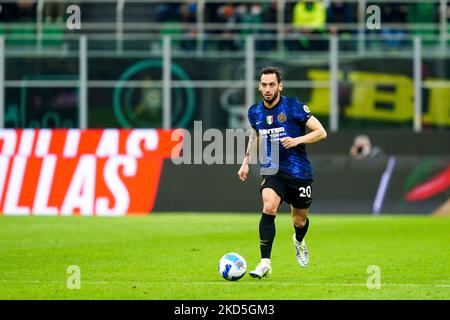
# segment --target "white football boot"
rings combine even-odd
[[[303,239],[301,243],[296,238],[295,234],[294,233],[293,240],[296,253],[296,258],[301,267],[306,267],[309,261],[309,255],[308,250],[305,243],[305,239]]]
[[[264,261],[262,260],[257,266],[254,270],[249,273],[251,277],[260,279],[264,277],[270,277],[272,270],[270,264],[270,262]]]

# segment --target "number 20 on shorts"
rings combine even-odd
[[[300,187],[299,189],[300,193],[300,197],[308,197],[310,198],[312,194],[312,191],[311,186],[307,186],[306,188],[304,187]]]

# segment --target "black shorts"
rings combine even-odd
[[[301,209],[305,209],[309,208],[312,202],[312,180],[302,180],[282,172],[278,171],[275,175],[266,176],[262,176],[262,180],[260,189],[261,193],[264,188],[269,188],[274,190],[281,198],[281,202],[285,201],[287,203],[291,205],[295,208]]]

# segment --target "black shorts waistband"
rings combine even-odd
[[[278,176],[282,178],[290,180],[291,179],[304,181],[306,183],[311,183],[314,181],[311,179],[302,179],[289,174],[284,172],[280,170],[278,170],[276,174],[272,175],[262,175],[262,179],[263,177],[264,179],[272,176]]]

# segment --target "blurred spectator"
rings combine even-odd
[[[381,35],[384,40],[386,45],[390,48],[397,48],[401,46],[401,44],[405,37],[406,33],[405,29],[404,29],[399,26],[390,26],[389,24],[406,24],[406,19],[408,7],[406,3],[393,2],[389,3],[382,4],[381,13],[381,19],[383,26],[381,29]]]
[[[224,28],[210,31],[208,32],[221,38],[216,44],[218,50],[234,50],[243,49],[245,46],[243,41],[234,36],[240,34],[244,35],[253,34],[274,34],[274,30],[265,30],[261,26],[262,23],[276,23],[276,2],[269,3],[267,2],[261,3],[256,2],[252,3],[230,3],[226,4],[214,3],[206,3],[205,12],[205,23],[219,23],[224,24]],[[263,40],[255,40],[255,46],[257,50],[267,50],[273,47],[273,41]],[[242,27],[238,27],[238,24],[242,24]]]
[[[183,49],[188,50],[192,50],[195,48],[196,24],[196,17],[197,5],[195,1],[190,1],[186,0],[182,3],[161,3],[156,6],[154,16],[156,21],[162,23],[161,33],[167,35],[173,36],[173,44],[178,45]],[[190,24],[193,26],[186,26]]]
[[[179,22],[181,17],[180,16],[180,9],[179,11],[180,4],[170,3],[161,3],[156,6],[155,11],[155,20],[158,22]]]
[[[319,0],[301,0],[295,4],[293,9],[292,20],[293,34],[298,35],[300,39],[297,41],[288,40],[287,45],[291,50],[297,50],[301,49],[305,50],[309,49],[314,50],[323,50],[326,48],[322,39],[316,37],[314,36],[321,35],[325,31],[326,23],[326,6]],[[308,37],[309,35],[313,35],[313,37]]]
[[[277,1],[273,1],[269,3],[263,3],[262,6],[262,14],[261,12],[262,17],[262,21],[266,23],[273,23],[273,24],[277,23],[277,19],[278,3]]]
[[[357,160],[368,159],[372,159],[384,156],[383,150],[377,146],[372,146],[370,138],[366,135],[359,135],[355,137],[353,144],[350,149],[350,153],[351,157]]]
[[[180,6],[180,10],[181,20],[185,23],[195,23],[196,21],[197,3],[194,1],[186,1]]]
[[[276,1],[271,3],[255,3],[248,5],[240,5],[237,10],[238,14],[238,21],[244,25],[242,32],[243,35],[253,34],[270,35],[275,35],[275,30],[273,29],[262,27],[262,24],[270,23],[275,24],[276,22],[277,5]],[[255,48],[259,51],[272,49],[274,46],[274,36],[273,39],[255,39]],[[245,47],[242,42],[242,47]]]
[[[180,12],[181,22],[184,24],[192,24],[192,27],[183,27],[183,34],[188,36],[188,38],[183,38],[180,42],[181,48],[187,50],[194,50],[196,41],[195,39],[196,35],[196,24],[195,26],[197,16],[196,15],[197,10],[197,6],[196,2],[192,1],[185,1],[179,8]]]
[[[325,28],[326,18],[326,9],[322,1],[316,0],[301,0],[295,4],[293,12],[293,18],[292,23],[294,27],[300,28],[304,30],[311,31],[320,31]]]
[[[248,34],[257,33],[260,28],[260,25],[262,21],[262,5],[258,3],[255,3],[249,6],[245,5],[239,5],[237,10],[239,19],[239,21],[245,25],[241,32],[244,34]]]
[[[36,20],[36,8],[37,4],[36,1],[32,0],[18,0],[17,3],[17,12],[18,22],[32,22]]]
[[[327,13],[327,22],[330,24],[345,24],[356,23],[356,19],[354,13],[354,5],[351,3],[343,3],[342,0],[335,0],[328,6]],[[349,33],[352,32],[351,28],[346,27],[330,26],[329,31],[334,34]]]
[[[220,36],[221,39],[218,43],[218,50],[235,50],[239,49],[239,42],[235,39],[233,35],[236,34],[236,25],[239,21],[239,12],[234,5],[230,4],[224,4],[217,7],[217,13],[218,23],[224,23],[224,29],[217,32]],[[238,9],[242,11],[242,8]]]
[[[45,21],[48,22],[62,22],[65,15],[67,6],[65,2],[65,1],[60,0],[59,2],[45,2],[44,5],[44,13]]]

